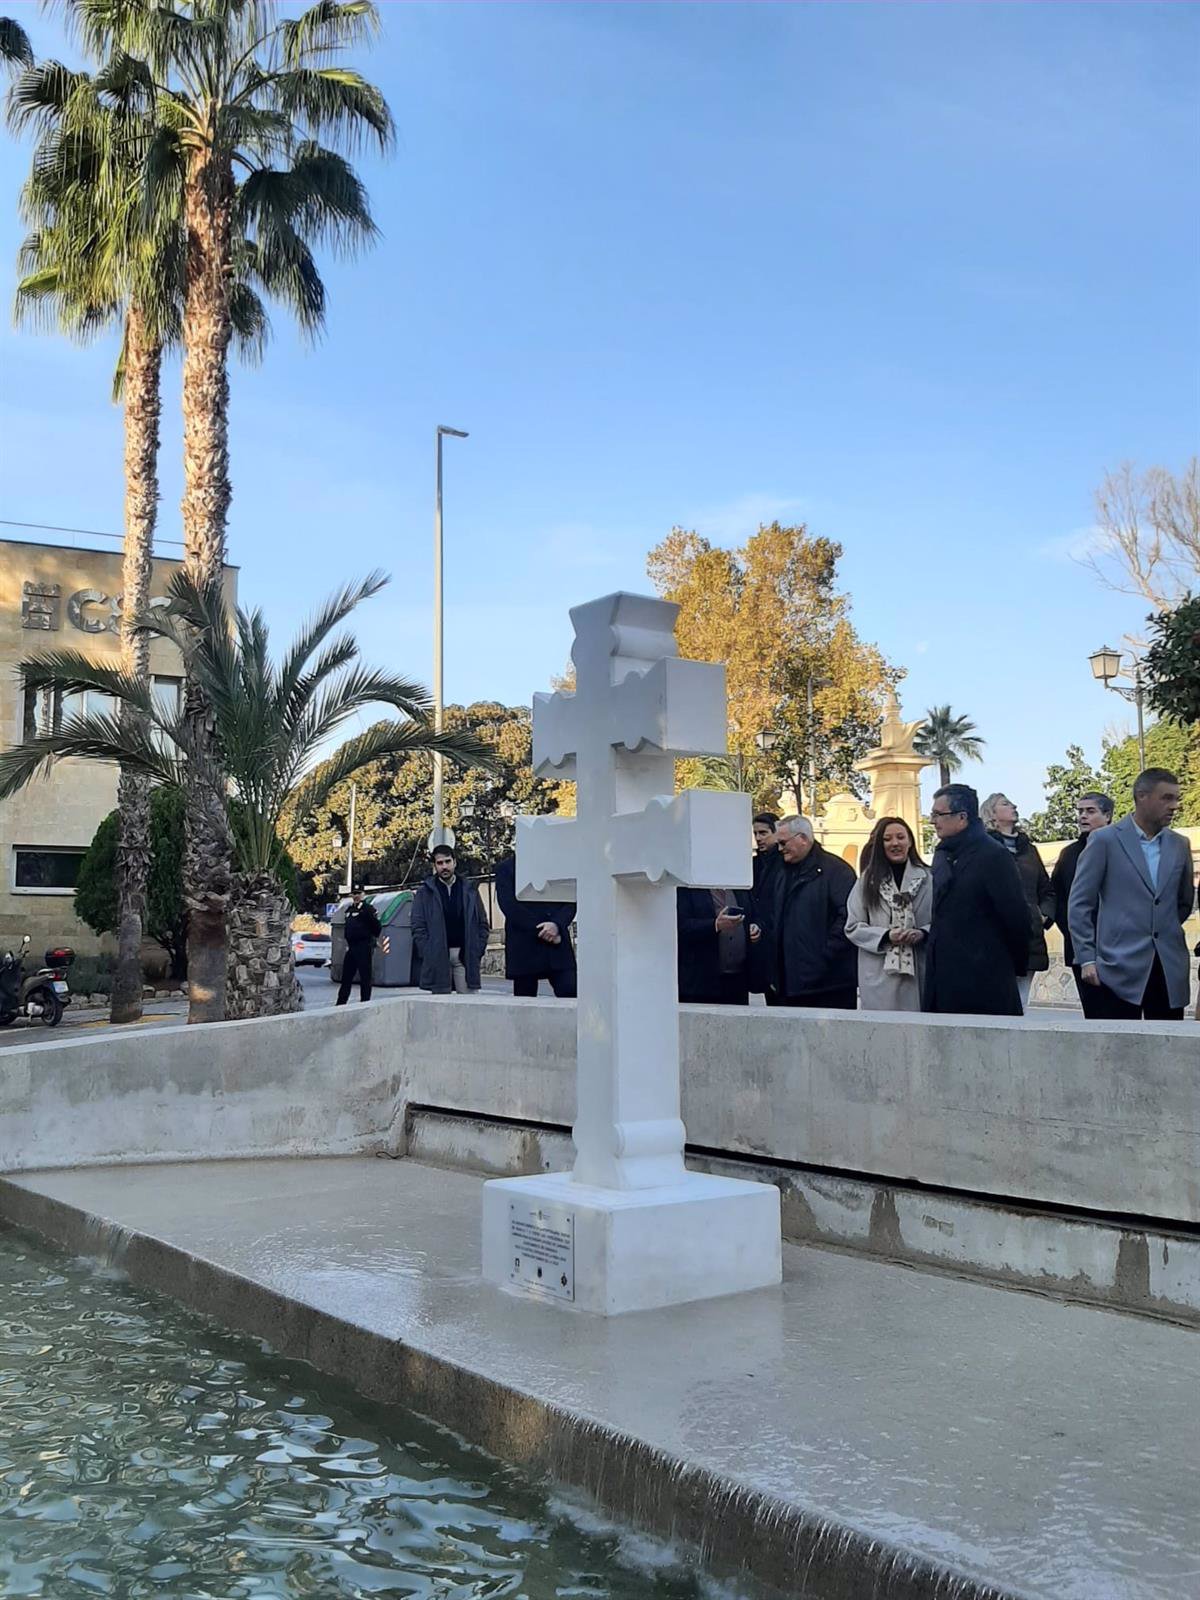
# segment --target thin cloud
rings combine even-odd
[[[1094,524],[1046,540],[1035,546],[1033,552],[1035,559],[1053,564],[1064,565],[1071,562],[1085,561],[1097,552],[1102,536],[1101,530]]]
[[[764,492],[749,492],[729,502],[706,509],[687,519],[686,525],[718,544],[731,544],[739,542],[755,532],[760,525],[802,514],[806,502],[796,497],[784,497]]]

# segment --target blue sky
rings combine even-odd
[[[232,558],[242,566],[242,590],[283,634],[331,586],[381,563],[394,585],[363,613],[361,633],[374,659],[429,678],[434,423],[471,430],[447,446],[447,696],[526,702],[567,659],[570,604],[619,587],[645,589],[644,554],[676,522],[733,543],[775,515],[841,540],[857,628],[910,673],[901,694],[910,715],[945,699],[978,721],[989,756],[967,776],[1036,809],[1045,765],[1076,740],[1097,757],[1103,730],[1127,720],[1124,704],[1091,683],[1086,654],[1139,624],[1140,607],[1104,591],[1067,553],[1091,524],[1091,490],[1122,458],[1179,466],[1196,447],[1199,416],[1200,8],[1184,5],[384,5],[385,39],[364,65],[389,95],[400,133],[391,161],[362,161],[384,239],[362,260],[325,263],[332,310],[326,340],[307,350],[280,319],[264,366],[234,373]],[[106,399],[113,351],[5,328],[0,329],[0,517],[119,530],[122,492],[119,418]],[[0,140],[0,297],[9,304],[19,235],[13,204],[28,153]],[[168,376],[161,532],[177,537],[180,487],[177,368]],[[72,54],[35,6],[13,0],[40,50]]]

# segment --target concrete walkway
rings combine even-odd
[[[826,1600],[1002,1595],[1068,1600],[1193,1600],[1200,1592],[1200,1336],[1186,1329],[831,1253],[786,1247],[783,1290],[604,1322],[493,1292],[479,1280],[479,1179],[416,1164],[361,1158],[146,1166],[26,1175],[0,1183],[0,1215],[41,1228],[75,1249],[98,1245],[97,1217],[127,1232],[124,1260],[131,1273],[355,1382],[367,1393],[409,1403],[508,1457],[585,1487],[618,1514],[700,1543],[718,1570],[741,1563],[786,1592]]]

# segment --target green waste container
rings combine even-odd
[[[381,925],[381,934],[375,946],[372,974],[373,983],[379,987],[410,986],[414,983],[411,920],[414,891],[403,889],[377,891],[364,897],[376,912]],[[339,903],[331,916],[332,952],[330,967],[331,981],[340,982],[345,951],[345,919],[352,901],[346,899]]]

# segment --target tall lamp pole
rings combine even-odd
[[[1140,769],[1144,770],[1146,766],[1144,715],[1145,686],[1142,674],[1142,662],[1136,655],[1130,655],[1131,667],[1125,667],[1122,652],[1108,647],[1103,647],[1089,656],[1094,678],[1105,686],[1135,704],[1137,719],[1137,733]],[[1123,675],[1132,680],[1132,688],[1122,687],[1115,682],[1116,678]]]
[[[444,436],[467,438],[467,432],[439,424],[436,429],[436,487],[434,533],[434,663],[433,684],[435,732],[443,731],[444,698],[443,685],[444,656],[443,639],[443,481],[442,444]],[[444,783],[443,758],[440,752],[434,752],[433,826],[429,839],[430,850],[440,844],[453,842],[443,824],[443,787]]]
[[[352,782],[350,790],[350,803],[348,823],[346,885],[346,893],[352,892],[354,880],[355,831],[356,827],[356,784]]]

